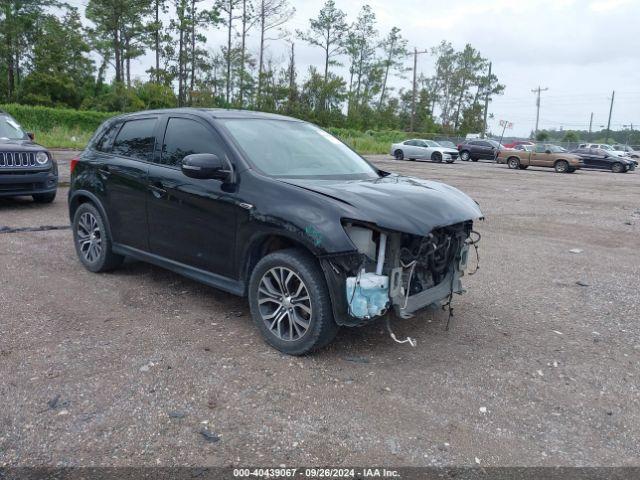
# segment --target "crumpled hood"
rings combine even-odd
[[[382,228],[418,235],[426,235],[436,228],[484,217],[477,203],[461,191],[443,183],[396,175],[390,175],[379,179],[356,180],[315,180],[283,179],[284,182],[324,195],[342,203],[347,218],[374,223]]]

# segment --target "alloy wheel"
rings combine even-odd
[[[85,212],[80,216],[76,230],[79,249],[82,255],[87,262],[92,263],[98,259],[102,252],[102,236],[98,222],[94,215],[89,212]]]
[[[267,271],[260,280],[258,291],[258,304],[260,315],[268,330],[280,340],[289,341],[295,341],[304,336],[310,327],[312,311],[311,301],[307,287],[301,278],[293,271],[286,267],[274,267]]]

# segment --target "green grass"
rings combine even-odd
[[[35,139],[36,142],[48,148],[75,149],[83,149],[86,145],[93,134],[93,131],[82,130],[78,127],[72,128],[57,126],[47,130],[34,129]]]

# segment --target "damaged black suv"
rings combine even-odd
[[[116,268],[126,256],[153,263],[233,294],[248,296],[252,317],[268,343],[283,352],[297,356],[330,343],[340,326],[361,326],[391,312],[405,318],[426,307],[442,305],[454,293],[463,293],[460,278],[465,272],[473,222],[483,216],[477,204],[462,192],[440,183],[401,176],[379,170],[327,132],[307,122],[276,115],[242,111],[194,109],[175,109],[137,113],[113,118],[100,127],[81,156],[71,162],[70,214],[77,253],[82,264],[94,273]]]
[[[43,147],[33,142],[33,134],[25,132],[15,120],[8,114],[0,110],[0,197],[31,196],[36,203],[50,203],[55,199],[58,183],[58,172],[57,165],[50,153]]]

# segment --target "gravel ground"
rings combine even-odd
[[[447,182],[471,194],[482,206],[487,220],[479,224],[481,267],[477,275],[465,279],[469,294],[454,299],[455,316],[447,332],[445,312],[430,312],[395,324],[396,334],[418,338],[417,348],[393,343],[380,324],[343,331],[329,348],[306,358],[287,358],[265,345],[251,322],[245,301],[149,265],[131,262],[112,274],[95,275],[84,270],[76,259],[69,229],[0,234],[0,401],[0,465],[363,465],[426,466],[437,465],[542,466],[639,465],[640,423],[640,261],[636,250],[640,231],[640,175],[585,172],[561,175],[548,170],[512,171],[501,165],[482,163],[435,164],[394,161],[382,156],[371,158],[380,168]],[[66,186],[51,206],[37,206],[26,200],[0,200],[0,228],[67,224]],[[59,151],[63,181],[68,175],[68,154]]]

